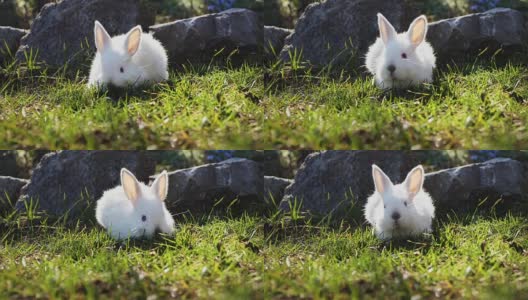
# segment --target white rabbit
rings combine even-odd
[[[371,45],[366,56],[366,66],[370,73],[374,75],[377,86],[383,89],[396,88],[402,88],[432,82],[436,59],[433,48],[425,39],[428,25],[426,17],[422,15],[415,19],[411,24],[407,32],[398,34],[394,28],[386,18],[380,13],[378,13],[378,24],[380,32],[380,36],[375,43]]]
[[[125,35],[119,35],[111,38],[103,26],[97,21],[95,21],[94,32],[97,51],[92,63],[88,84],[91,87],[106,87],[109,83],[119,87],[136,86],[147,83],[156,83],[164,81],[168,79],[168,60],[166,51],[162,44],[151,35],[142,32],[141,26],[137,26],[132,29]]]
[[[426,192],[422,188],[424,180],[424,171],[421,165],[418,166],[411,170],[403,183],[394,185],[383,171],[375,165],[372,165],[372,174],[375,187],[375,192],[369,197],[365,206],[365,218],[374,228],[376,235],[381,239],[386,240],[394,238],[414,236],[427,232],[431,232],[431,226],[434,216],[435,210],[431,196]]]
[[[138,181],[134,175],[124,167],[121,171],[121,185],[106,191],[97,202],[96,209],[96,219],[109,233],[114,239],[138,238],[144,236],[151,238],[157,229],[164,233],[170,234],[174,232],[174,221],[172,216],[166,208],[164,200],[166,199],[168,191],[168,176],[166,171],[163,171],[156,179],[150,187]]]

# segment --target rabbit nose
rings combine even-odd
[[[397,212],[393,212],[392,216],[391,216],[394,220],[398,220],[400,218],[400,214]]]
[[[387,68],[390,73],[394,73],[396,69],[397,68],[393,65],[389,65],[388,68]]]

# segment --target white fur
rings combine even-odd
[[[427,20],[425,16],[421,16],[415,19],[407,32],[398,34],[390,23],[382,14],[378,13],[378,24],[380,31],[380,36],[375,43],[371,45],[366,56],[366,66],[370,73],[374,75],[374,79],[377,86],[382,89],[401,88],[432,82],[436,59],[433,48],[425,39],[427,32]],[[392,75],[388,68],[392,64],[396,69]],[[406,59],[402,57],[403,52],[407,55]],[[411,38],[415,32],[415,39]]]
[[[167,209],[164,201],[167,195],[168,187],[168,177],[166,171],[162,172],[150,187],[140,182],[127,169],[121,169],[121,185],[106,191],[97,202],[96,209],[96,218],[100,225],[107,229],[109,234],[115,239],[137,238],[145,236],[151,238],[157,229],[164,233],[170,234],[174,232],[174,221],[171,214]],[[146,221],[141,220],[144,215],[146,217]]]
[[[94,28],[94,32],[97,50],[96,54],[92,62],[88,84],[89,87],[98,87],[103,88],[110,84],[120,87],[135,86],[147,83],[156,83],[168,80],[168,62],[167,53],[161,43],[149,34],[143,33],[139,25],[130,30],[127,34],[110,37],[102,25],[96,20]],[[129,43],[138,43],[136,52],[130,53],[128,49]],[[129,38],[134,34],[139,38],[132,41]],[[121,72],[121,67],[124,72]]]
[[[385,240],[419,235],[426,232],[431,232],[432,220],[434,217],[435,210],[431,196],[423,190],[424,171],[422,166],[418,166],[411,170],[403,183],[394,185],[381,169],[374,165],[372,167],[373,178],[375,185],[375,192],[368,198],[364,211],[366,220],[372,225],[378,238]],[[391,216],[396,212],[400,214],[400,218],[396,222]]]

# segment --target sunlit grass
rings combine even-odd
[[[470,63],[459,65],[444,65],[443,69],[435,72],[435,80],[432,84],[403,91],[381,91],[374,86],[370,76],[328,75],[326,71],[319,73],[292,70],[288,73],[274,65],[270,72],[264,104],[265,120],[263,128],[263,138],[277,147],[287,148],[336,149],[428,149],[432,148],[449,149],[455,148],[476,149],[511,149],[526,148],[528,144],[528,133],[526,126],[528,119],[528,67],[524,60],[515,59],[499,65],[483,58]]]
[[[39,220],[38,215],[29,217],[4,216],[0,221],[0,298],[40,297],[51,298],[101,297],[106,298],[144,298],[155,295],[162,298],[243,299],[293,299],[302,298],[323,299],[376,298],[465,298],[524,299],[528,294],[528,282],[525,275],[528,270],[528,224],[525,218],[512,216],[498,217],[482,216],[447,218],[435,222],[433,232],[430,236],[412,241],[385,243],[376,239],[369,228],[344,225],[337,227],[322,224],[300,223],[293,224],[287,216],[276,215],[272,217],[243,215],[239,217],[217,216],[180,221],[176,233],[170,236],[160,236],[153,240],[129,241],[122,244],[111,240],[102,229],[81,223],[75,225]]]
[[[381,91],[373,85],[371,77],[351,67],[350,72],[333,73],[325,71],[305,70],[301,55],[295,56],[294,63],[286,66],[276,64],[272,66],[244,65],[240,67],[194,66],[172,73],[168,83],[133,91],[113,91],[98,93],[86,88],[85,77],[78,73],[74,76],[66,76],[62,73],[51,73],[34,64],[23,70],[12,66],[0,74],[0,148],[96,149],[163,149],[176,148],[199,149],[268,149],[272,148],[347,149],[486,149],[522,149],[528,147],[528,70],[526,57],[520,54],[502,58],[500,63],[493,59],[482,57],[466,63],[444,64],[435,73],[435,80],[432,84],[404,91]]]
[[[169,83],[136,91],[99,93],[86,88],[83,77],[68,79],[61,75],[55,77],[48,74],[30,75],[9,75],[0,86],[2,93],[0,104],[0,147],[7,148],[91,149],[96,148],[122,149],[191,148],[259,148],[263,110],[258,104],[263,96],[262,73],[259,68],[246,65],[239,68],[221,68],[209,67],[206,72],[191,69],[172,74]]]

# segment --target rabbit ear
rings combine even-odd
[[[408,191],[410,200],[412,200],[416,195],[422,188],[424,180],[424,170],[422,166],[418,164],[418,166],[412,169],[408,174],[404,182],[404,185]]]
[[[377,14],[378,20],[378,25],[380,33],[380,35],[382,39],[385,44],[389,41],[395,39],[397,33],[396,31],[390,22],[380,13]]]
[[[168,192],[168,175],[166,171],[164,170],[155,180],[152,185],[153,190],[160,199],[162,202],[166,199]]]
[[[391,181],[388,177],[379,167],[374,164],[372,166],[372,175],[376,191],[381,194],[382,194],[392,188],[392,184],[393,185]]]
[[[137,202],[140,196],[140,188],[139,183],[135,176],[129,171],[127,169],[123,168],[122,170],[121,168],[121,183],[123,187],[125,193],[128,199],[135,205]]]
[[[425,15],[421,15],[412,22],[409,28],[407,33],[411,42],[411,44],[415,47],[416,47],[422,43],[425,39],[427,32],[427,19]]]
[[[110,45],[111,39],[110,35],[107,32],[103,26],[100,22],[96,20],[95,23],[94,27],[95,45],[96,47],[99,52],[103,52],[104,49]]]
[[[127,53],[131,56],[133,56],[137,51],[138,50],[141,43],[142,29],[140,25],[138,25],[132,29],[127,33],[126,44]]]

